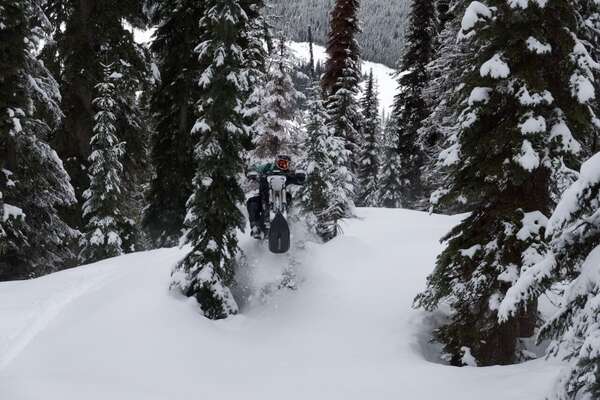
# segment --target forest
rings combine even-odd
[[[164,289],[193,301],[200,317],[222,321],[244,313],[238,278],[247,257],[240,243],[249,234],[260,243],[268,241],[271,252],[287,252],[297,226],[307,231],[308,241],[322,247],[335,246],[368,209],[412,210],[426,216],[460,216],[440,239],[442,246],[409,308],[436,321],[423,336],[439,348],[439,362],[456,367],[509,366],[544,357],[560,359],[562,369],[545,393],[552,400],[600,400],[600,118],[596,90],[600,88],[600,3],[594,0],[413,0],[406,3],[347,0],[298,2],[247,0],[0,0],[0,285],[30,280],[139,252],[178,247],[184,252],[172,268]],[[391,113],[381,111],[380,83],[361,63],[366,59],[395,67],[398,86]],[[310,42],[308,60],[290,50],[290,41]],[[326,62],[314,61],[313,42],[326,44]],[[134,39],[139,31],[152,32],[147,44]],[[270,175],[285,175],[283,190]],[[382,219],[377,227],[395,233]],[[541,311],[552,298],[552,313]],[[280,287],[298,288],[287,279]],[[398,268],[411,269],[398,258]],[[531,343],[544,350],[535,355]]]

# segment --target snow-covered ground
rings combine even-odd
[[[368,74],[372,68],[373,74],[378,86],[379,93],[380,105],[387,115],[391,113],[394,97],[398,91],[398,84],[393,75],[396,71],[384,65],[368,61],[363,61],[362,66],[362,72]],[[289,46],[298,58],[305,61],[309,61],[309,44],[305,42],[289,42]],[[322,61],[320,62],[325,63],[327,56],[326,50],[323,46],[313,45],[313,51],[315,62]]]
[[[247,265],[240,273],[236,293],[242,302],[242,314],[218,322],[204,319],[193,302],[167,291],[172,265],[185,254],[181,249],[165,249],[133,254],[27,281],[0,283],[0,400],[168,400],[213,398],[224,399],[292,399],[489,400],[542,400],[561,366],[555,361],[538,360],[515,366],[476,368],[455,368],[439,363],[435,347],[427,343],[431,320],[424,312],[411,309],[412,298],[422,287],[440,249],[438,239],[459,219],[402,210],[359,209],[360,218],[344,224],[345,235],[324,245],[299,240],[288,255],[269,255],[263,244],[244,237],[242,241]]]

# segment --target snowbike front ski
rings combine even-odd
[[[269,240],[269,248],[271,252],[278,254],[285,253],[289,250],[290,246],[290,232],[288,223],[286,219],[282,214],[278,212],[273,219],[270,224],[268,240]]]

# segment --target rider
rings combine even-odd
[[[247,207],[251,229],[251,235],[255,238],[259,239],[265,230],[264,219],[265,215],[264,211],[268,204],[269,198],[269,185],[266,177],[273,175],[286,175],[286,185],[302,185],[305,180],[305,175],[301,173],[296,173],[291,170],[291,157],[286,155],[277,155],[274,162],[261,165],[255,167],[253,172],[248,174],[249,179],[258,179],[259,183],[259,194],[249,198],[247,201]],[[288,192],[288,205],[291,201],[291,196]]]

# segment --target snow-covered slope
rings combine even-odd
[[[388,116],[391,111],[394,98],[397,92],[398,86],[397,81],[393,78],[394,70],[382,64],[367,61],[363,61],[362,66],[362,73],[368,73],[372,68],[374,77],[378,85],[380,104]],[[288,42],[289,46],[298,58],[305,61],[309,61],[309,44],[302,42]],[[315,61],[325,63],[327,56],[326,49],[318,45],[314,45],[313,50]]]
[[[440,249],[438,239],[458,219],[402,210],[359,209],[360,218],[345,224],[345,235],[325,245],[298,241],[289,255],[278,256],[267,253],[263,244],[243,237],[247,266],[239,273],[240,286],[235,293],[243,301],[242,314],[219,322],[203,318],[192,301],[168,292],[171,266],[185,254],[177,248],[133,254],[46,276],[35,280],[0,284],[0,400],[168,400],[213,398],[224,399],[294,399],[487,400],[542,400],[558,371],[559,365],[542,359],[515,366],[479,368],[454,368],[438,363],[436,349],[427,343],[429,316],[411,309],[412,298],[422,287]]]

